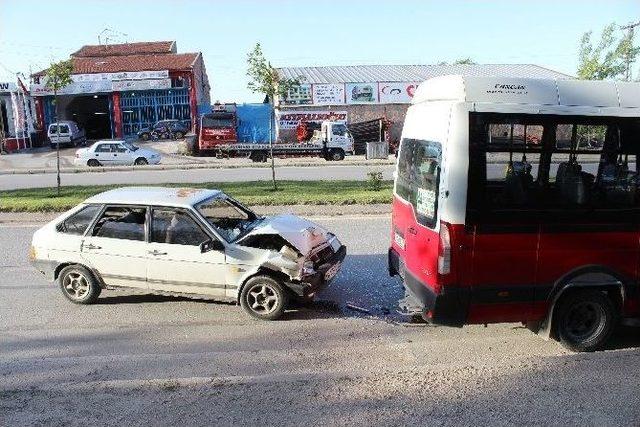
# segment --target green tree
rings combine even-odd
[[[73,64],[72,60],[59,61],[61,62],[51,63],[46,72],[46,87],[54,92],[55,116],[55,121],[57,124],[56,134],[60,135],[59,113],[58,92],[72,82],[71,75],[73,72]],[[60,175],[60,145],[59,140],[56,145],[57,171],[57,194],[60,195],[60,188],[61,184]]]
[[[275,108],[277,108],[277,98],[286,96],[291,89],[300,85],[300,79],[289,79],[281,77],[277,71],[265,57],[259,42],[253,48],[247,55],[247,75],[250,79],[247,86],[253,93],[261,93],[266,95]],[[273,153],[273,128],[275,124],[275,111],[272,111],[270,122],[270,130],[269,137],[271,164],[273,187],[277,191],[277,185],[275,173],[275,165]]]
[[[465,57],[467,58],[461,58],[456,60],[453,64],[456,65],[475,65],[477,64],[474,60],[469,57]]]
[[[640,52],[640,47],[635,46],[633,33],[629,32],[621,34],[616,24],[612,23],[604,27],[599,41],[595,45],[592,39],[593,37],[593,32],[589,31],[583,34],[580,43],[577,76],[582,79],[595,80],[612,79],[624,77],[631,77],[627,73],[628,68],[635,60]]]

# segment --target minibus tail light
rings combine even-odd
[[[441,275],[446,275],[450,273],[451,269],[451,245],[450,232],[448,224],[441,222],[440,227],[440,235],[439,233],[440,243],[438,259],[438,273]]]

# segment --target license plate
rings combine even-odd
[[[335,276],[338,272],[342,263],[338,262],[327,270],[324,276],[325,280],[328,281],[334,278]]]
[[[394,238],[395,242],[401,249],[405,249],[405,241],[404,237],[399,234],[400,233],[395,232],[394,234]]]

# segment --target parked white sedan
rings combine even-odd
[[[161,157],[160,153],[154,150],[146,148],[142,148],[123,140],[100,140],[89,147],[77,150],[75,156],[74,163],[78,166],[88,166],[92,167],[99,166],[122,165],[141,165],[156,164],[160,163]]]
[[[218,190],[147,187],[132,187],[108,191],[92,197],[38,230],[33,236],[30,258],[34,266],[48,278],[57,281],[64,296],[76,304],[94,303],[104,287],[128,287],[159,292],[198,296],[238,302],[253,317],[272,320],[282,315],[290,298],[312,299],[317,292],[329,284],[339,271],[347,251],[335,235],[315,223],[293,215],[261,217]]]

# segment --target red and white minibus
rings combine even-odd
[[[456,326],[505,322],[522,322],[532,329],[560,340],[567,347],[578,352],[600,349],[620,321],[635,322],[640,315],[640,196],[637,157],[640,151],[640,83],[479,77],[443,76],[421,83],[407,112],[396,167],[389,262],[389,274],[401,276],[407,295],[401,304],[409,313],[418,313],[431,323]]]

